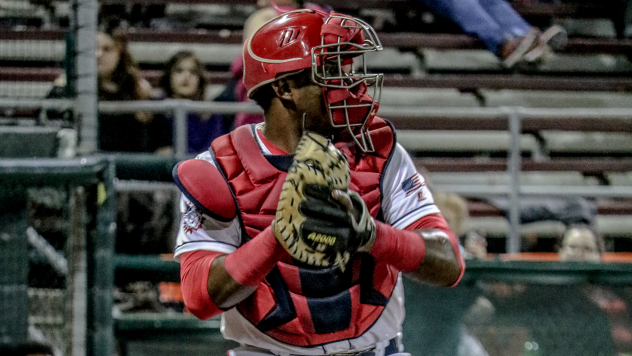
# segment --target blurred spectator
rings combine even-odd
[[[588,225],[575,225],[568,228],[564,233],[562,239],[562,244],[559,251],[559,257],[561,261],[580,261],[599,262],[605,249],[605,245],[602,237],[594,232]]]
[[[151,86],[141,75],[139,69],[128,48],[128,42],[124,29],[120,28],[118,20],[107,20],[100,26],[97,41],[98,91],[99,101],[149,100],[153,92]],[[145,112],[138,112],[134,114],[108,114],[100,113],[99,118],[99,132],[100,149],[104,151],[133,152],[153,152],[166,153],[170,152],[171,142],[165,138],[165,132],[170,132],[170,126],[166,120],[154,120],[153,114]]]
[[[487,259],[488,252],[487,247],[488,246],[486,237],[478,231],[470,231],[465,235],[463,244],[464,252],[464,258],[483,259]]]
[[[469,216],[467,201],[462,197],[455,193],[437,192],[433,192],[434,201],[441,211],[452,232],[462,241],[462,253],[465,259],[472,258],[487,259],[487,243],[485,235],[478,231],[469,231],[465,234],[464,226]]]
[[[439,192],[433,192],[433,196],[435,204],[440,210],[452,232],[458,237],[462,236],[463,232],[463,227],[466,219],[468,218],[469,214],[466,200],[457,194],[453,193]]]
[[[164,71],[159,81],[160,93],[157,98],[185,99],[197,101],[205,101],[208,82],[204,66],[196,54],[190,51],[184,50],[176,53],[167,61]],[[208,149],[212,140],[228,132],[222,116],[206,113],[188,112],[187,117],[187,154],[198,154]],[[175,126],[174,118],[168,118]]]
[[[505,67],[510,68],[521,62],[537,63],[549,52],[563,48],[567,41],[567,33],[562,27],[555,25],[542,32],[537,28],[532,26],[516,12],[506,0],[419,0],[437,14],[454,22],[466,33],[477,36],[485,45],[488,50],[496,55]]]
[[[97,40],[98,101],[124,101],[147,100],[151,98],[152,92],[152,87],[142,76],[136,63],[129,51],[127,37],[118,19],[106,20],[100,25]],[[171,152],[171,143],[170,139],[171,127],[166,119],[155,119],[151,113],[145,112],[135,113],[99,113],[99,149],[103,151],[118,152],[154,152],[167,154]],[[66,76],[62,76],[55,81],[54,86],[46,98],[58,98],[65,96]]]
[[[632,325],[630,312],[628,309],[626,301],[617,294],[616,290],[602,285],[592,284],[586,285],[582,288],[582,293],[584,297],[597,306],[606,314],[610,323],[610,328],[612,340],[616,351],[618,355],[625,355],[632,352]],[[575,225],[568,228],[563,235],[562,242],[559,252],[559,257],[561,261],[571,261],[600,262],[605,251],[605,244],[601,235],[597,233],[588,225]]]
[[[591,284],[578,284],[571,281],[556,283],[535,283],[531,284],[498,282],[486,284],[487,296],[496,308],[495,323],[503,323],[520,330],[525,330],[532,350],[537,349],[537,354],[559,356],[574,354],[607,356],[618,355],[617,350],[623,350],[618,345],[615,334],[630,335],[625,323],[629,325],[629,316],[622,300],[616,296],[613,290],[603,285]],[[560,248],[558,252],[560,261],[567,261],[596,263],[600,261],[604,248],[603,240],[586,224],[571,224],[562,235]],[[627,320],[623,325],[618,326],[616,320]],[[609,313],[608,308],[614,311]]]
[[[519,220],[520,224],[528,224],[537,222],[552,221],[558,222],[566,226],[580,224],[593,225],[597,212],[597,208],[594,202],[583,197],[521,197],[519,204]],[[544,251],[553,252],[556,248],[550,243],[555,242],[551,239],[540,239],[535,234],[522,239],[521,244],[521,252],[540,252]],[[504,197],[496,197],[485,199],[490,203],[502,211],[504,217],[509,219],[510,209],[510,200]]]

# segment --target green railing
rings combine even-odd
[[[208,355],[222,354],[235,344],[221,339],[218,318],[203,322],[191,316],[176,313],[112,315],[112,294],[115,283],[132,281],[179,282],[179,264],[172,260],[150,255],[118,255],[114,254],[115,226],[115,178],[132,180],[170,182],[170,170],[176,162],[173,158],[137,155],[114,155],[89,157],[74,159],[0,160],[0,185],[3,189],[3,209],[0,215],[5,223],[0,225],[0,234],[23,234],[25,224],[8,224],[12,220],[24,219],[20,209],[26,209],[24,189],[30,186],[84,187],[86,194],[86,210],[89,217],[85,228],[87,263],[85,339],[86,354],[90,356],[111,356],[113,341],[118,341],[123,355],[130,341],[147,340],[157,344],[175,338],[208,348]],[[555,298],[566,298],[568,290],[577,295],[586,288],[609,288],[617,292],[625,302],[632,300],[629,288],[632,284],[632,264],[528,261],[504,261],[499,258],[490,260],[469,260],[461,285],[451,289],[441,289],[418,285],[405,278],[407,315],[404,340],[408,350],[415,355],[425,355],[429,344],[442,346],[436,349],[451,350],[460,338],[459,330],[467,324],[488,348],[514,348],[520,355],[533,353],[535,345],[539,345],[539,355],[556,355],[556,344],[545,336],[559,330],[538,328],[556,315],[571,329],[573,320],[602,320],[582,308],[564,309],[566,304]],[[496,309],[493,321],[485,325],[470,325],[464,321],[471,306],[480,295],[490,299]],[[8,262],[17,259],[4,258],[7,248],[2,248],[0,276],[4,291],[10,290],[25,294],[24,288],[8,288],[25,284],[17,266],[9,266]],[[535,297],[550,293],[555,310],[544,312],[531,302],[538,298],[531,297],[524,299],[525,293],[508,298],[489,292],[500,286],[513,290],[532,291]],[[23,326],[15,329],[24,334],[24,315],[18,315],[20,303],[14,303],[15,313],[0,316],[3,325]],[[595,331],[589,330],[580,339],[592,340]],[[521,347],[502,344],[502,340],[522,343]],[[18,209],[7,209],[7,202],[17,203]],[[18,300],[15,295],[2,295],[8,298]],[[595,322],[595,327],[606,325]],[[554,340],[565,340],[563,335]]]
[[[27,340],[28,311],[27,280],[29,258],[26,235],[28,204],[26,190],[33,187],[56,187],[72,192],[79,188],[85,198],[78,229],[84,241],[79,242],[84,251],[75,251],[73,260],[69,262],[69,272],[64,283],[66,287],[65,300],[75,308],[68,327],[73,327],[72,340],[67,340],[63,352],[82,347],[88,356],[111,356],[114,338],[112,312],[112,294],[114,278],[114,253],[116,198],[114,187],[115,170],[113,161],[107,157],[95,156],[67,160],[53,159],[0,159],[0,200],[5,208],[0,210],[0,217],[4,223],[0,225],[0,233],[3,237],[0,247],[0,254],[13,258],[0,258],[0,280],[4,280],[0,302],[4,311],[17,310],[22,312],[0,313],[0,324],[5,326],[0,337],[4,342],[19,343]],[[12,276],[13,267],[11,263],[23,264],[23,272]]]
[[[404,342],[407,351],[415,355],[455,355],[463,336],[464,329],[477,337],[490,355],[580,355],[583,347],[582,340],[604,351],[598,355],[615,355],[618,344],[608,338],[611,316],[596,307],[590,299],[582,297],[585,290],[616,291],[625,303],[631,300],[628,287],[632,285],[632,264],[621,263],[546,262],[540,261],[469,260],[461,283],[456,288],[439,288],[417,284],[405,278],[406,304],[406,319],[404,325]],[[211,355],[222,355],[232,344],[219,338],[217,319],[203,322],[189,316],[163,314],[153,315],[129,315],[117,318],[117,335],[124,351],[126,342],[142,340],[164,341],[167,337],[205,345]],[[179,278],[179,263],[156,256],[140,256],[116,255],[115,260],[117,278],[177,282]],[[475,315],[481,298],[489,302],[495,312],[483,317]],[[192,335],[206,335],[207,339],[193,339]],[[629,317],[619,311],[615,318]],[[590,350],[584,355],[597,355]]]

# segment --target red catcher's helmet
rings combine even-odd
[[[366,53],[378,51],[383,49],[374,29],[368,24],[360,19],[340,14],[319,12],[311,10],[297,10],[282,14],[266,23],[245,42],[243,54],[244,60],[244,83],[251,99],[256,90],[265,85],[303,70],[310,70],[313,82],[322,87],[332,126],[345,129],[362,151],[369,152],[374,150],[367,128],[378,109],[384,75],[368,73],[364,57]],[[369,86],[373,92],[372,96],[368,94]]]

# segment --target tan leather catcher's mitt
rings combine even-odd
[[[349,189],[350,173],[347,157],[341,152],[327,139],[312,132],[303,134],[282,188],[273,227],[274,235],[290,254],[293,258],[310,266],[321,267],[336,265],[343,269],[354,252],[372,246],[375,236],[375,224],[360,196]],[[341,204],[332,197],[332,190],[339,190],[348,194],[355,208],[357,219]]]

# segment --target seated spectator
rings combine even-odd
[[[530,197],[526,196],[520,198],[519,205],[519,224],[528,224],[547,221],[558,222],[566,226],[581,224],[591,225],[594,223],[597,213],[597,207],[594,201],[581,196],[567,197]],[[520,252],[551,252],[555,251],[554,240],[550,239],[539,239],[536,234],[530,234],[521,239]],[[503,216],[510,221],[510,199],[500,196],[498,197],[490,197],[485,200],[501,210]]]
[[[562,245],[559,251],[559,257],[561,261],[578,261],[597,262],[601,261],[601,257],[605,249],[605,245],[602,237],[594,232],[588,225],[576,225],[568,228],[564,233],[562,239]]]
[[[149,100],[152,94],[152,87],[141,75],[139,69],[128,48],[127,38],[123,29],[119,27],[117,20],[110,20],[101,25],[99,31],[97,39],[98,91],[98,96],[101,101]],[[153,115],[145,112],[139,112],[132,114],[99,114],[99,133],[100,149],[106,151],[143,152],[169,152],[171,142],[165,139],[165,133],[170,133],[170,128],[166,120],[154,120]]]
[[[475,231],[471,231],[465,232],[464,225],[466,221],[469,217],[469,213],[466,200],[462,197],[454,193],[438,192],[434,192],[433,195],[435,203],[442,213],[451,230],[462,242],[462,254],[465,259],[487,259],[487,244],[486,237],[481,232]]]
[[[152,87],[141,75],[138,67],[128,48],[125,31],[120,27],[118,20],[105,20],[99,27],[97,38],[97,46],[98,96],[99,101],[133,101],[150,99],[152,94]],[[171,152],[171,127],[166,119],[154,118],[151,113],[143,112],[135,113],[99,113],[99,149],[103,151],[116,152],[154,152],[167,154]],[[58,98],[64,96],[66,79],[63,75],[55,81],[54,86],[46,98]]]
[[[619,355],[629,354],[632,350],[632,323],[626,301],[618,295],[617,290],[603,285],[593,284],[583,286],[582,291],[583,296],[593,304],[599,307],[607,317],[610,323],[610,333],[615,349]],[[605,244],[601,235],[597,233],[588,225],[575,225],[567,228],[562,237],[562,244],[559,251],[559,257],[561,261],[571,261],[600,262],[605,251]]]
[[[469,214],[466,200],[457,194],[454,193],[438,192],[433,193],[434,202],[441,211],[452,232],[459,238],[463,233],[463,226]]]
[[[194,52],[184,50],[177,52],[167,62],[163,73],[159,81],[160,93],[158,98],[185,99],[203,102],[206,98],[206,89],[208,84],[207,75],[203,64]],[[188,112],[187,117],[187,153],[192,154],[200,153],[208,149],[211,142],[216,138],[228,132],[221,115],[217,115]],[[174,126],[173,118],[169,118]]]
[[[516,338],[522,338],[522,345],[529,345],[534,354],[555,356],[576,355],[618,355],[615,351],[615,342],[610,331],[612,320],[591,295],[601,293],[604,287],[596,284],[582,284],[571,282],[549,282],[509,282],[499,281],[483,283],[484,295],[495,308],[491,325],[501,325],[509,330],[514,330]],[[598,261],[604,248],[590,231],[587,225],[572,225],[563,236],[559,257],[563,261]],[[523,348],[520,353],[527,353]]]
[[[505,67],[510,68],[519,63],[535,63],[543,59],[545,55],[553,50],[558,50],[565,46],[567,41],[567,33],[562,27],[555,25],[542,32],[537,28],[532,26],[514,10],[506,0],[419,0],[437,14],[452,21],[469,34],[477,36],[485,45],[488,50],[497,56]]]

